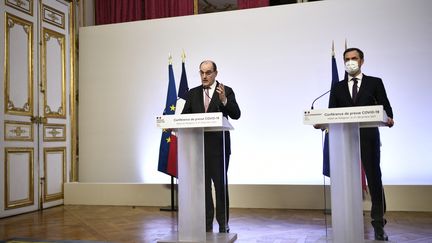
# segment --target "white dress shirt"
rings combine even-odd
[[[208,89],[208,93],[210,101],[209,102],[210,104],[211,100],[211,99],[215,91],[217,82],[215,81]],[[206,91],[206,89],[204,89],[203,94],[203,99],[205,103],[206,94],[207,96]]]
[[[360,88],[363,75],[361,72],[360,74],[354,77],[349,75],[348,76],[348,85],[349,91],[351,95],[352,98],[353,91],[352,93],[353,89],[354,81],[351,79],[356,78],[357,78],[357,84],[358,90],[357,90],[358,92]]]

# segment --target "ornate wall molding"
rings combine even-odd
[[[5,208],[6,210],[29,206],[34,204],[34,177],[33,173],[34,169],[34,152],[33,148],[11,148],[5,148],[5,175],[4,179],[5,187],[4,195],[5,201]],[[24,186],[25,189],[24,196],[22,191],[21,191],[23,187],[22,183],[23,179],[26,182]],[[15,180],[18,178],[11,176],[19,174],[23,177],[19,180]],[[17,184],[21,184],[20,186],[20,191],[16,191],[12,188],[18,188]]]
[[[48,118],[66,118],[66,86],[66,63],[65,56],[66,58],[65,45],[65,36],[62,34],[52,30],[44,28],[42,33],[43,37],[42,46],[42,79],[43,77],[41,92],[44,92],[44,116]]]
[[[32,141],[34,140],[33,125],[31,122],[25,122],[11,121],[8,120],[4,121],[4,140],[7,141]]]
[[[44,142],[62,141],[66,141],[66,125],[64,124],[47,124],[43,126],[43,138]]]
[[[42,8],[42,15],[43,21],[51,24],[63,29],[65,28],[65,15],[64,13],[49,6],[45,5],[43,5]]]
[[[43,198],[44,202],[54,201],[63,199],[64,191],[64,186],[63,186],[66,181],[66,147],[52,147],[48,148],[44,148],[44,178],[43,176],[44,183]],[[50,187],[47,186],[50,185]]]
[[[5,45],[5,47],[4,91],[5,97],[4,95],[5,113],[7,114],[16,115],[33,116],[33,23],[8,13],[6,13]],[[25,91],[21,88],[25,87]]]
[[[31,16],[33,16],[33,0],[5,0],[5,4],[20,11],[30,15]]]

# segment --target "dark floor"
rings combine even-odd
[[[88,240],[124,243],[155,242],[176,231],[176,212],[161,211],[155,207],[98,206],[60,206],[41,211],[0,219],[0,240],[15,238],[30,238],[44,240]],[[320,210],[288,210],[266,209],[231,209],[230,227],[232,233],[237,233],[238,238],[236,243],[275,243],[326,242],[326,233],[331,237],[330,215],[326,215]],[[388,222],[386,229],[391,242],[432,242],[432,212],[425,213],[421,212],[388,212],[386,215]],[[369,219],[366,211],[365,222],[365,237],[367,241],[373,239],[373,231],[369,223]],[[215,225],[215,229],[219,228]]]

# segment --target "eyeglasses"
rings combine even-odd
[[[208,71],[204,72],[200,70],[199,73],[201,76],[205,76],[203,75],[209,76],[213,74],[215,72],[213,71]]]

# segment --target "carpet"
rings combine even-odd
[[[15,239],[4,240],[0,240],[0,243],[111,243],[113,242],[95,241],[77,240],[41,240],[37,239],[19,238],[13,238]]]

